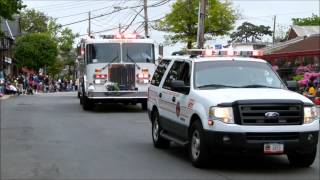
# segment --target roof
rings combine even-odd
[[[298,37],[309,36],[315,34],[320,34],[320,26],[292,26],[291,28],[293,29],[290,29],[296,32],[294,33],[296,33]]]
[[[288,41],[281,43],[278,44],[272,47],[270,47],[263,49],[266,58],[267,57],[280,57],[297,56],[316,55],[320,55],[320,34],[314,34],[316,35],[311,35],[308,37],[297,37]]]
[[[11,21],[9,20],[1,20],[0,25],[1,30],[4,32],[5,36],[10,38],[15,39],[15,37],[20,36],[21,34],[20,21],[19,16],[15,16],[14,18],[15,19]]]
[[[84,42],[87,44],[100,43],[121,43],[119,42],[128,43],[153,43],[155,42],[151,39],[88,39]]]
[[[253,58],[249,57],[233,56],[211,56],[205,57],[199,56],[194,58],[190,58],[190,55],[185,55],[181,56],[171,56],[163,57],[163,59],[168,59],[179,60],[188,59],[195,62],[199,62],[214,61],[233,61],[231,60],[240,61],[246,61],[257,62],[261,62],[266,63],[266,61],[262,59]]]

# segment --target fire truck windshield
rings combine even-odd
[[[86,50],[87,51],[86,56],[87,62],[88,64],[95,63],[111,63],[120,62],[120,44],[118,43],[100,43],[96,44],[88,44]]]
[[[123,52],[122,50],[123,56],[122,54],[123,62],[130,62],[134,61],[136,63],[154,63],[155,59],[154,51],[154,47],[152,44],[142,43],[124,43],[122,44]]]

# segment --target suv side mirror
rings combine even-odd
[[[171,85],[171,90],[185,94],[189,94],[190,90],[190,86],[186,86],[184,82],[185,81],[179,80],[172,80]]]
[[[298,89],[298,85],[297,81],[286,81],[287,88],[292,91],[298,91],[299,87]]]

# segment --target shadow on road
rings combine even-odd
[[[262,174],[283,174],[286,170],[286,173],[295,172],[302,170],[307,168],[299,168],[291,166],[290,165],[285,155],[275,156],[252,155],[236,154],[216,154],[209,158],[209,166],[203,170],[216,170],[227,173],[239,173]],[[171,144],[170,148],[166,150],[159,150],[174,158],[175,158],[190,164],[192,167],[189,157],[188,151],[186,147],[182,147],[174,144]],[[310,170],[313,170],[315,168],[310,167]]]
[[[93,108],[92,112],[99,113],[108,113],[121,112],[128,113],[126,112],[134,113],[138,113],[147,112],[143,110],[142,109],[140,105],[141,104],[133,105],[126,105],[119,103],[112,103],[108,104],[96,104],[94,110]]]

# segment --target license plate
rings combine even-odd
[[[269,144],[264,144],[264,153],[269,154],[274,154],[283,153],[284,151],[284,146],[283,144],[275,143],[267,143]]]

